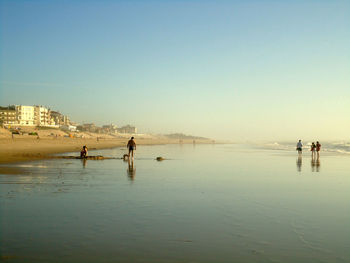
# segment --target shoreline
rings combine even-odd
[[[78,156],[83,145],[87,146],[89,150],[107,149],[121,147],[126,147],[127,142],[126,138],[104,139],[88,138],[84,139],[78,138],[44,138],[40,139],[32,138],[21,138],[11,139],[5,138],[7,139],[0,139],[0,164],[10,164],[50,158],[52,155],[61,153],[76,152]],[[179,144],[179,140],[175,139],[151,138],[135,138],[137,145],[156,145],[175,144]],[[196,144],[212,144],[212,140],[196,140]],[[182,140],[182,144],[193,144],[193,140]]]

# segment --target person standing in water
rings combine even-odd
[[[136,150],[136,144],[134,140],[134,137],[130,137],[132,138],[128,141],[127,146],[127,147],[129,151],[128,155],[130,159],[130,152],[132,156],[133,159],[134,157],[134,150]]]
[[[317,159],[319,159],[320,155],[321,143],[320,145],[319,141],[316,142],[316,147]]]
[[[302,148],[303,146],[301,140],[299,140],[299,142],[297,144],[296,149],[298,152],[298,154],[302,154]]]
[[[312,153],[312,158],[315,158],[315,154],[316,146],[314,142],[312,142],[311,149],[310,150]]]

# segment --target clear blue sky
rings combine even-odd
[[[349,139],[350,118],[350,1],[178,1],[0,1],[0,105],[17,104],[29,105],[36,104],[45,105],[69,115],[77,122],[113,123],[120,125],[129,123],[136,125],[143,132],[176,132],[236,140],[317,138],[322,139]]]

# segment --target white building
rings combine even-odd
[[[34,126],[36,125],[35,114],[35,107],[33,106],[28,106],[16,105],[16,111],[17,121],[19,125],[24,126]]]
[[[77,126],[73,125],[63,125],[59,127],[61,128],[61,129],[65,131],[67,131],[76,132],[77,130]]]
[[[40,126],[51,126],[52,122],[51,124],[50,110],[42,106],[34,106],[35,112],[35,125]]]
[[[30,106],[16,105],[15,108],[16,110],[17,124],[21,126],[36,126],[53,127],[57,128],[58,127],[51,118],[50,113],[50,109],[47,108],[42,106]]]

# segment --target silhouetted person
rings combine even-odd
[[[86,158],[88,155],[88,150],[87,146],[83,146],[83,148],[80,153],[80,158]]]
[[[311,149],[310,150],[312,153],[312,159],[316,158],[315,157],[316,146],[314,142],[312,142]]]
[[[316,143],[316,149],[317,159],[319,159],[320,153],[321,145],[318,140]]]
[[[130,160],[130,152],[131,154],[133,159],[134,157],[134,150],[136,150],[136,144],[134,140],[134,137],[130,137],[132,138],[128,141],[127,146],[127,147],[129,151],[128,155]]]
[[[296,150],[297,150],[299,155],[302,154],[302,148],[303,146],[301,140],[299,140],[296,146]]]

